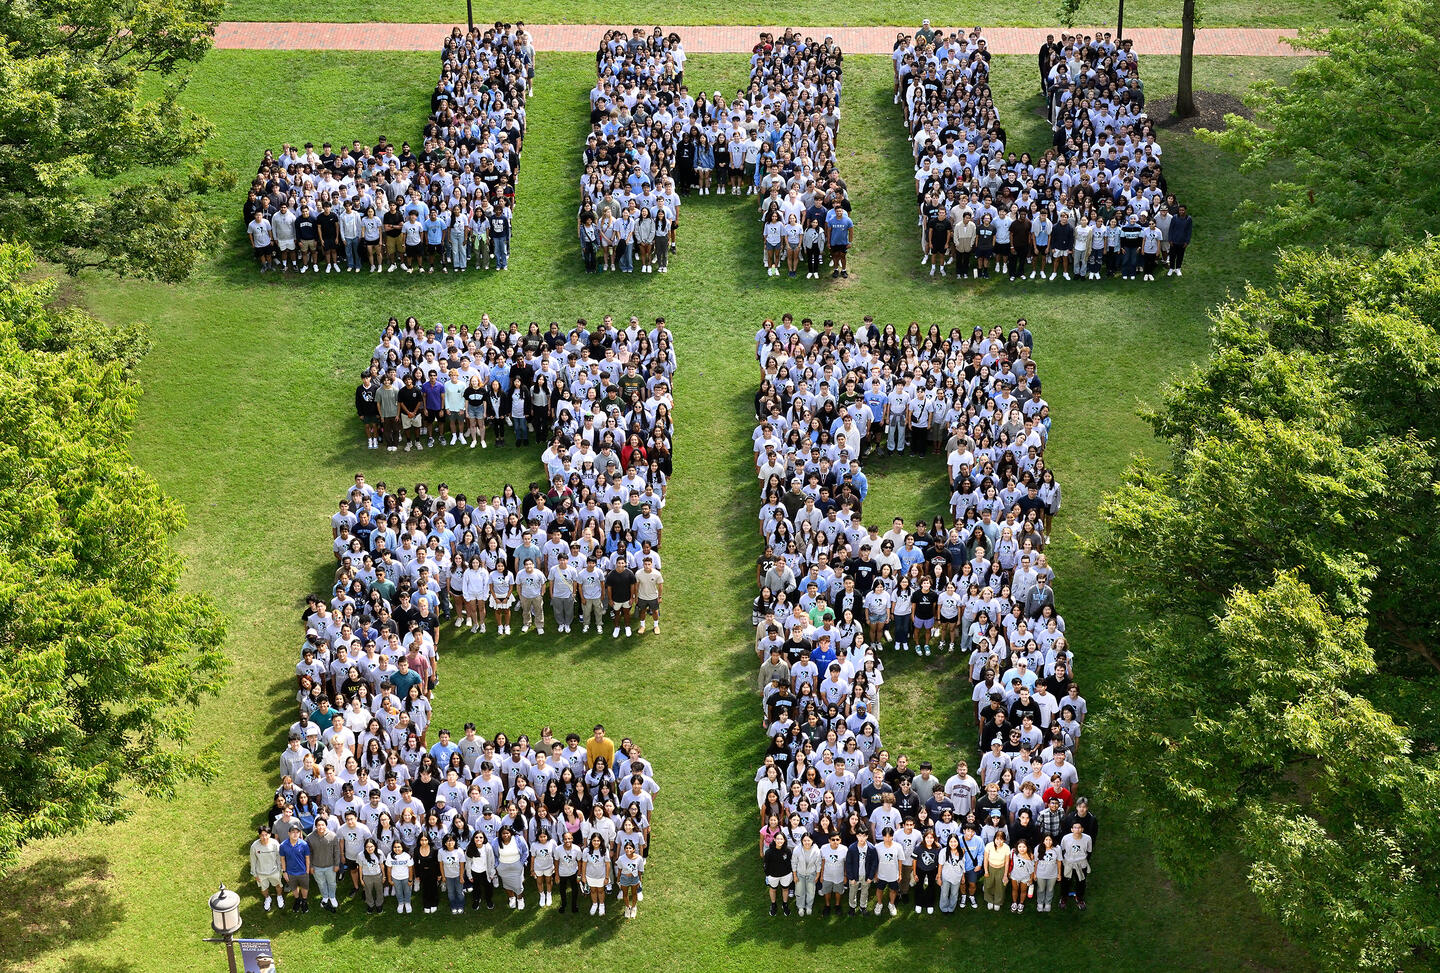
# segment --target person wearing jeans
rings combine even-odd
[[[965,875],[964,856],[958,835],[951,834],[947,840],[946,849],[941,853],[939,875],[940,887],[939,908],[942,914],[953,913],[961,902],[962,892],[965,886]]]
[[[307,840],[310,846],[312,871],[317,886],[322,907],[332,911],[337,905],[337,868],[340,863],[340,840],[338,835],[329,828],[327,819],[323,816],[317,816],[314,830]]]
[[[805,833],[801,837],[799,842],[792,854],[792,866],[795,878],[794,896],[799,916],[812,914],[821,862],[820,851],[809,834]]]
[[[439,854],[441,873],[453,916],[464,912],[465,893],[464,875],[466,862],[464,852],[458,848],[456,836],[452,834],[445,837],[443,847]]]
[[[396,913],[408,913],[412,911],[411,904],[413,888],[413,859],[406,851],[402,842],[397,840],[392,843],[391,853],[386,860],[386,875],[388,882],[394,887],[397,904]]]

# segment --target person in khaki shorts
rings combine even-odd
[[[647,554],[643,559],[642,570],[636,574],[637,613],[639,621],[638,629],[642,635],[645,631],[647,614],[654,618],[654,630],[658,635],[660,603],[663,591],[663,576],[661,572],[654,569],[654,558]]]
[[[266,912],[270,912],[273,896],[279,896],[278,906],[284,908],[283,866],[279,849],[280,843],[273,838],[271,827],[261,825],[258,830],[258,837],[250,846],[250,872],[264,898],[263,906]]]
[[[537,568],[533,559],[526,557],[523,566],[516,578],[522,621],[522,634],[529,631],[533,624],[539,634],[544,635],[544,618],[543,597],[547,583],[546,575]]]

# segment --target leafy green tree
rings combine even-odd
[[[1242,237],[1247,244],[1349,244],[1375,248],[1403,246],[1440,231],[1440,161],[1435,132],[1437,107],[1440,103],[1440,5],[1430,0],[1344,0],[1341,25],[1328,29],[1303,29],[1296,44],[1305,49],[1328,52],[1299,68],[1287,83],[1258,85],[1253,98],[1254,120],[1228,115],[1225,130],[1208,137],[1243,158],[1242,170],[1260,170],[1277,160],[1288,162],[1286,178],[1276,183],[1273,203],[1247,202],[1242,209]]]
[[[176,103],[188,69],[208,51],[224,0],[122,0],[112,3],[58,0],[47,3],[0,3],[0,201],[0,237],[28,243],[36,253],[74,272],[91,267],[173,281],[183,279],[217,239],[218,219],[205,213],[202,196],[208,189],[233,187],[234,175],[222,167],[202,166],[182,179],[173,168],[197,157],[212,129],[205,120]]]
[[[1273,288],[1251,290],[1215,313],[1212,356],[1196,373],[1172,384],[1149,419],[1174,456],[1165,466],[1139,461],[1102,507],[1105,527],[1089,548],[1118,571],[1126,591],[1150,621],[1135,636],[1124,680],[1096,724],[1111,773],[1106,786],[1131,796],[1166,870],[1192,883],[1238,854],[1262,905],[1330,969],[1396,969],[1440,946],[1440,689],[1440,521],[1440,410],[1440,242],[1367,261],[1349,253],[1284,252]]]
[[[27,282],[34,261],[25,249],[0,243],[0,430],[0,645],[5,649],[6,677],[0,687],[0,870],[24,843],[117,819],[131,793],[170,793],[182,779],[208,773],[208,753],[185,748],[196,703],[217,689],[225,669],[220,616],[206,599],[180,590],[181,561],[169,542],[184,523],[183,510],[131,461],[127,448],[139,391],[125,374],[143,336],[137,330],[112,333],[82,312],[53,307],[54,281]]]

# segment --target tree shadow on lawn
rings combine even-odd
[[[101,940],[124,920],[124,905],[114,896],[108,858],[98,855],[65,857],[57,853],[11,872],[6,879],[6,894],[0,907],[0,928],[5,946],[0,947],[0,973],[30,969],[39,960],[54,951]],[[108,965],[72,959],[65,969],[99,973],[131,969],[130,964]]]

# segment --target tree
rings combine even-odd
[[[1164,867],[1183,882],[1199,881],[1229,854],[1242,857],[1259,902],[1330,969],[1409,969],[1417,954],[1440,948],[1440,723],[1440,521],[1440,411],[1440,241],[1368,261],[1350,253],[1283,252],[1273,289],[1252,289],[1215,313],[1212,356],[1196,373],[1170,385],[1149,419],[1174,456],[1164,467],[1139,461],[1102,507],[1104,530],[1088,547],[1118,571],[1124,588],[1150,622],[1135,635],[1123,685],[1091,734],[1102,742],[1110,787],[1131,797]]]
[[[1197,112],[1194,98],[1193,83],[1193,67],[1196,20],[1196,0],[1183,0],[1182,13],[1180,61],[1177,85],[1177,94],[1174,112],[1175,116],[1181,118],[1193,117]]]
[[[1328,52],[1299,68],[1286,85],[1260,84],[1252,96],[1253,121],[1229,114],[1224,131],[1204,136],[1243,157],[1242,170],[1261,170],[1280,159],[1290,164],[1275,188],[1273,203],[1245,202],[1242,207],[1242,240],[1251,245],[1338,243],[1380,248],[1406,245],[1440,230],[1440,154],[1436,150],[1436,114],[1440,101],[1440,75],[1433,69],[1440,56],[1440,7],[1431,0],[1344,0],[1341,25],[1329,30],[1303,29],[1295,44],[1305,49]]]
[[[1183,0],[1181,25],[1181,45],[1177,86],[1177,96],[1174,114],[1178,118],[1192,117],[1197,113],[1193,93],[1193,67],[1195,30],[1199,22],[1195,0]],[[1081,9],[1088,0],[1058,0],[1056,11],[1058,22],[1067,27],[1074,27]],[[1123,35],[1124,0],[1118,0],[1116,36],[1117,43]]]
[[[53,307],[54,281],[26,282],[34,260],[25,249],[0,243],[0,424],[0,643],[5,649],[6,677],[0,684],[0,870],[10,863],[21,844],[119,818],[131,792],[171,794],[177,782],[209,772],[209,753],[185,750],[196,703],[217,690],[225,669],[220,616],[208,600],[180,590],[181,561],[169,541],[184,523],[183,510],[130,461],[127,448],[139,389],[125,376],[126,363],[141,351],[142,331],[111,332],[84,312]]]
[[[58,0],[43,4],[0,4],[0,160],[0,237],[28,243],[36,253],[74,272],[91,267],[173,281],[183,279],[216,240],[219,221],[205,212],[201,197],[212,188],[232,188],[233,173],[212,163],[178,176],[173,168],[197,157],[212,129],[205,120],[177,104],[187,69],[208,51],[224,0],[120,0],[116,3]]]

